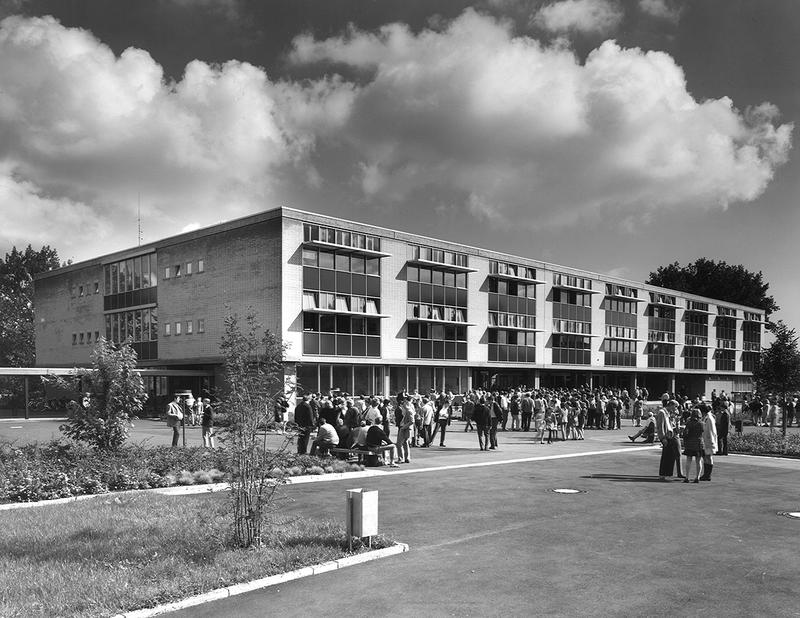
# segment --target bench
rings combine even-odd
[[[335,455],[346,455],[347,461],[351,461],[361,463],[363,462],[366,466],[371,467],[380,465],[379,461],[385,463],[386,452],[391,452],[394,445],[386,445],[378,447],[374,447],[366,449],[352,448],[329,448],[328,453]]]

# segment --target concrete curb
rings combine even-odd
[[[624,448],[607,450],[556,454],[459,464],[421,468],[388,469],[384,468],[370,470],[289,477],[284,478],[286,485],[295,485],[343,480],[351,480],[381,476],[415,474],[466,468],[502,465],[599,455],[651,450],[660,447],[660,445],[633,445]],[[0,511],[68,503],[103,496],[116,496],[144,492],[151,492],[174,496],[203,494],[230,490],[227,483],[177,486],[138,490],[118,491],[34,502],[25,502],[0,504]]]
[[[276,585],[303,578],[403,553],[409,551],[409,546],[404,543],[397,543],[391,547],[367,552],[316,565],[305,567],[289,572],[263,578],[214,590],[175,602],[144,609],[118,614],[113,618],[145,618],[183,609]]]

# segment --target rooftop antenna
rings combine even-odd
[[[138,246],[141,246],[142,239],[141,216],[141,196],[139,191],[138,196],[137,216],[138,230]]]

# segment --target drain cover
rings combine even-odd
[[[563,494],[576,494],[585,493],[585,491],[583,490],[568,488],[556,488],[548,490],[554,493]]]
[[[796,519],[800,519],[800,512],[779,512],[777,513],[779,516],[783,516],[789,518]]]

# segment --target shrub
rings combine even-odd
[[[741,434],[732,434],[729,438],[729,451],[739,453],[773,455],[777,455],[793,457],[800,457],[800,434],[789,434],[784,437],[778,433],[771,435],[766,432],[750,432]]]
[[[113,453],[100,454],[85,443],[52,441],[19,447],[0,442],[0,502],[26,502],[89,494],[99,494],[115,491],[220,482],[228,477],[227,460],[223,453],[201,448],[148,447],[141,445],[125,445]],[[274,479],[307,474],[318,474],[359,470],[364,467],[339,460],[282,452],[273,454],[274,463],[269,468],[268,476]]]

